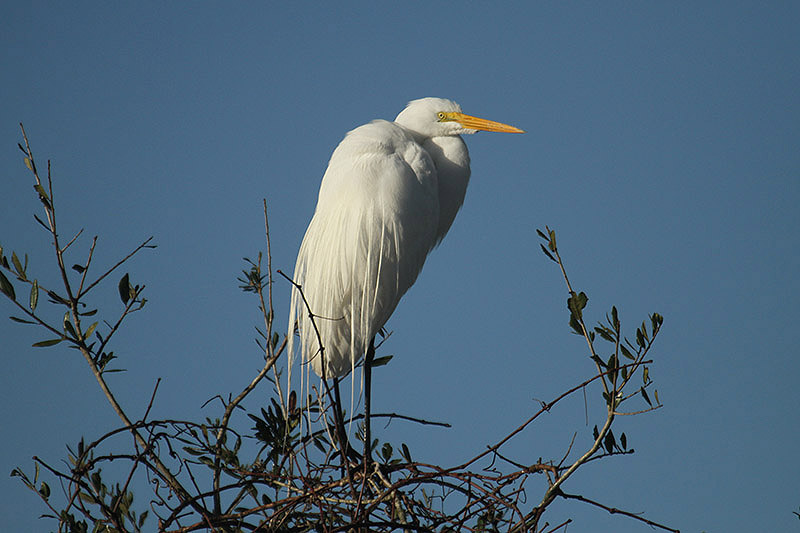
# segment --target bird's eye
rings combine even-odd
[[[445,118],[445,113],[443,112],[439,112],[437,115],[439,121],[443,121]]]

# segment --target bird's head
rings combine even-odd
[[[446,99],[429,97],[411,101],[395,120],[400,125],[416,133],[425,137],[449,136],[463,134],[471,134],[481,131],[518,133],[524,133],[524,131],[509,125],[464,114],[457,103]]]

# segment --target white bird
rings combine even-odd
[[[292,292],[289,326],[289,369],[294,357],[293,339],[295,328],[299,331],[301,360],[323,379],[338,378],[350,373],[372,345],[375,336],[388,320],[401,298],[416,280],[429,253],[444,238],[464,200],[470,174],[470,161],[467,148],[460,135],[484,131],[523,133],[519,128],[466,115],[454,101],[437,98],[424,98],[410,102],[394,121],[376,120],[350,131],[334,151],[322,180],[315,212],[300,247],[293,278],[297,285]]]

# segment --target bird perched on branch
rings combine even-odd
[[[339,378],[353,371],[358,362],[373,349],[375,336],[388,320],[401,298],[415,281],[432,249],[444,238],[464,200],[470,174],[470,161],[467,148],[460,135],[480,131],[523,133],[519,128],[463,114],[456,102],[439,98],[422,98],[409,103],[393,122],[376,120],[350,131],[334,151],[322,180],[316,209],[301,245],[294,273],[289,326],[290,344],[289,348],[290,366],[295,351],[292,346],[295,326],[299,332],[301,361],[325,379]]]

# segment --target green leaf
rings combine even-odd
[[[121,299],[124,304],[127,304],[130,298],[130,290],[129,275],[127,272],[121,279],[118,285],[119,294]]]
[[[406,444],[402,442],[401,448],[401,452],[403,456],[409,463],[413,462],[411,456],[410,452]]]
[[[30,307],[31,311],[35,311],[38,301],[38,296],[39,292],[38,281],[34,280],[32,284],[30,296]]]
[[[548,246],[552,252],[556,252],[557,247],[556,244],[556,239],[554,230],[548,230],[549,234],[549,237]]]
[[[32,347],[47,347],[55,345],[61,342],[62,342],[63,338],[55,338],[57,339],[52,339],[38,342],[33,344]]]
[[[608,328],[604,327],[594,327],[595,331],[599,334],[601,338],[610,342],[614,343],[615,341],[614,337],[610,334]]]
[[[627,450],[627,439],[625,433],[623,432],[620,437],[620,442],[623,450]]]
[[[35,213],[33,216],[38,223],[47,230],[50,231],[50,229]]]
[[[46,500],[48,499],[51,493],[49,486],[44,482],[42,482],[39,491],[38,491],[41,496]]]
[[[658,395],[658,391],[656,388],[654,391],[655,400],[657,405],[661,405]]]
[[[377,357],[379,358],[374,358],[370,365],[371,368],[374,368],[386,365],[393,357],[393,355],[387,355],[389,356]]]
[[[588,298],[584,292],[576,293],[573,291],[567,301],[567,305],[571,314],[570,321],[570,325],[579,335],[583,335],[583,330],[580,325],[580,320],[582,320],[582,310],[585,308]]]
[[[547,249],[544,245],[540,243],[540,246],[542,251],[548,258],[557,263],[557,261],[553,256]]]
[[[635,360],[635,358],[628,348],[624,345],[625,344],[620,343],[620,348],[622,352],[623,355],[627,358],[631,360]]]
[[[42,186],[37,184],[33,188],[37,191],[40,200],[47,210],[52,210],[52,206],[49,198],[47,194]]]
[[[615,439],[612,431],[610,429],[605,437],[603,444],[608,453],[613,453],[614,449],[616,445]]]
[[[382,447],[381,453],[384,460],[388,461],[392,457],[393,449],[390,443],[385,443]]]
[[[9,316],[9,318],[13,321],[20,323],[29,324],[36,324],[35,322],[13,316]]]
[[[654,337],[660,329],[663,322],[663,318],[659,313],[654,313],[651,317],[651,324]]]
[[[84,337],[84,339],[88,339],[94,331],[98,324],[98,322],[95,322],[89,326],[85,332]]]
[[[86,270],[86,268],[78,264],[74,264],[71,268],[81,274]]]
[[[641,328],[638,328],[636,332],[636,339],[637,343],[641,348],[645,348],[646,346],[645,338]]]
[[[24,157],[24,162],[26,166],[29,170],[33,172],[33,168],[32,163],[29,157],[25,156],[27,157]]]
[[[644,399],[648,404],[648,405],[652,407],[652,405],[651,401],[648,396],[644,387],[641,387],[640,390],[641,394]]]
[[[53,291],[48,289],[47,293],[50,298],[56,303],[63,305],[68,306],[70,305],[68,301]]]
[[[191,455],[196,456],[201,456],[205,454],[207,450],[202,450],[200,449],[187,446],[184,446],[183,449],[185,451]]]
[[[92,495],[86,492],[82,491],[78,493],[78,498],[82,501],[92,504],[98,503],[97,502],[96,498]]]
[[[16,297],[15,292],[13,286],[10,282],[1,271],[0,273],[0,289],[6,296],[15,301]]]
[[[74,338],[77,338],[77,335],[72,324],[70,320],[70,311],[66,311],[64,316],[63,323],[64,330],[66,334]]]
[[[574,314],[571,314],[570,317],[569,324],[575,333],[579,335],[583,335],[583,331],[581,326],[579,322],[576,318]]]
[[[24,279],[25,277],[25,270],[22,266],[15,252],[12,252],[12,263],[16,270],[18,275]]]

